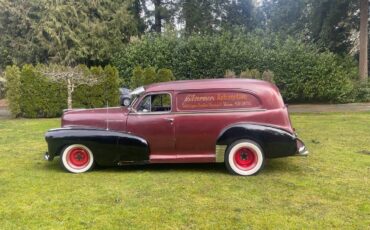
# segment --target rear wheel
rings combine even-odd
[[[83,145],[79,144],[74,144],[65,148],[62,153],[61,156],[60,162],[62,167],[63,168],[69,172],[74,173],[82,173],[92,169],[94,165],[94,158],[92,153],[90,149]]]
[[[241,140],[233,143],[228,149],[225,154],[225,163],[227,168],[231,173],[244,176],[248,176],[253,175],[259,172],[262,168],[264,164],[264,155],[262,150],[260,146],[256,142],[249,140]]]

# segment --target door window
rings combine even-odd
[[[143,113],[152,112],[170,112],[171,110],[171,98],[170,94],[166,93],[162,93],[164,94],[155,94],[147,95],[140,103],[137,110],[139,112],[145,112]]]

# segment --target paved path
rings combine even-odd
[[[311,113],[332,112],[357,112],[370,111],[370,103],[351,103],[349,104],[304,104],[288,105],[288,108],[289,112],[300,113]]]
[[[0,107],[0,119],[6,119],[11,117],[11,115],[9,111],[8,111],[6,107]]]
[[[7,109],[3,108],[0,107],[0,119],[6,119],[11,117],[11,115],[9,111]]]
[[[11,115],[8,109],[7,108],[7,104],[5,100],[3,99],[1,100],[0,101],[0,119],[4,119],[12,117],[11,116]]]

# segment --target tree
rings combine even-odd
[[[178,10],[178,6],[177,2],[180,0],[135,0],[140,7],[141,14],[140,15],[141,20],[145,23],[145,27],[154,32],[159,33],[164,32],[164,28],[168,26],[173,27],[176,14]]]
[[[44,47],[47,47],[49,57],[52,62],[69,66],[84,63],[92,65],[97,64],[105,64],[109,59],[110,55],[116,48],[129,40],[131,35],[137,34],[136,24],[128,10],[128,1],[123,2],[119,1],[75,1],[71,0],[65,1],[50,1],[44,0],[44,2],[41,19],[37,27],[37,38]]]
[[[214,5],[212,4],[212,0],[200,0],[202,1],[194,0],[183,0],[181,3],[181,9],[182,7],[180,19],[185,25],[185,33],[189,35],[193,33],[208,33],[212,31],[215,23],[213,15],[212,16]]]
[[[351,37],[353,33],[358,27],[356,11],[358,11],[358,0],[271,0],[264,0],[261,7],[265,15],[265,24],[262,24],[262,29],[266,29],[274,32],[278,32],[284,35],[289,35],[303,40],[307,42],[312,42],[317,44],[323,50],[329,50],[336,53],[344,54],[349,52],[353,44]]]
[[[41,69],[42,73],[54,81],[66,83],[67,87],[67,103],[68,109],[72,109],[72,105],[73,101],[72,99],[72,95],[76,87],[82,85],[86,85],[91,86],[97,83],[98,81],[97,77],[88,73],[90,72],[81,66],[71,67],[67,67],[56,65],[51,65],[45,69]]]
[[[32,1],[16,0],[12,1],[6,0],[0,0],[0,70],[4,68],[6,65],[30,63],[45,62],[46,58],[45,56],[46,50],[44,47],[39,44],[35,38],[35,28],[40,18],[41,10],[40,4],[36,1]]]
[[[359,64],[360,76],[360,80],[364,82],[366,82],[368,78],[368,26],[368,0],[360,0],[360,59]]]
[[[111,53],[118,47],[128,42],[131,36],[139,35],[145,31],[143,21],[140,17],[141,5],[136,4],[141,0],[129,0],[121,1],[115,0],[93,1],[76,1],[72,0],[60,1],[36,0],[24,1],[26,0],[0,0],[0,70],[7,65],[15,64],[22,65],[26,63],[58,63],[66,65],[74,65],[82,63],[90,65],[103,65],[109,62]]]
[[[139,36],[145,33],[146,25],[142,16],[141,15],[143,12],[143,1],[145,4],[145,0],[144,1],[140,0],[133,0],[131,5],[129,8],[129,12],[131,12],[133,16],[134,23],[136,24],[137,29],[137,33]]]
[[[259,24],[263,26],[262,29],[274,32],[280,32],[291,35],[300,36],[305,33],[305,29],[307,21],[306,12],[305,12],[307,5],[307,0],[263,0],[261,7],[265,18],[264,19],[265,23]]]
[[[228,30],[231,28],[236,27],[240,27],[244,28],[248,31],[252,30],[255,26],[256,23],[254,19],[254,3],[250,0],[233,0],[229,1],[223,1],[225,2],[222,6],[222,12],[226,12],[220,16],[222,17],[221,21],[223,29]]]
[[[355,11],[358,10],[356,2],[352,0],[338,0],[334,1],[330,0],[324,0],[318,1],[314,0],[310,0],[309,3],[310,8],[307,9],[308,15],[308,36],[310,40],[316,43],[321,47],[337,53],[348,53],[352,45],[350,38],[351,34],[351,31],[355,29],[357,25],[353,23],[355,16]]]
[[[155,32],[160,33],[161,33],[162,29],[162,23],[163,15],[162,15],[164,10],[162,5],[162,1],[160,0],[153,0],[154,6],[155,7],[154,14],[155,22],[153,28]]]

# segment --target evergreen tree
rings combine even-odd
[[[128,2],[110,1],[76,1],[70,0],[61,2],[44,0],[44,9],[42,13],[42,17],[36,29],[38,39],[43,46],[47,48],[49,57],[51,61],[68,65],[74,65],[78,63],[95,64],[101,64],[107,62],[112,51],[125,42],[129,41],[131,35],[138,33],[135,22],[132,16],[128,11]]]
[[[222,8],[223,8],[224,15],[222,15],[222,24],[224,29],[228,30],[231,28],[236,27],[240,27],[245,28],[245,29],[250,31],[251,30],[255,27],[256,23],[255,18],[255,7],[252,1],[253,0],[232,0],[230,1],[225,1],[225,3]]]
[[[180,17],[185,26],[185,34],[200,33],[207,33],[212,31],[215,25],[215,19],[213,15],[214,10],[214,5],[212,0],[183,0],[181,4],[182,11]]]

